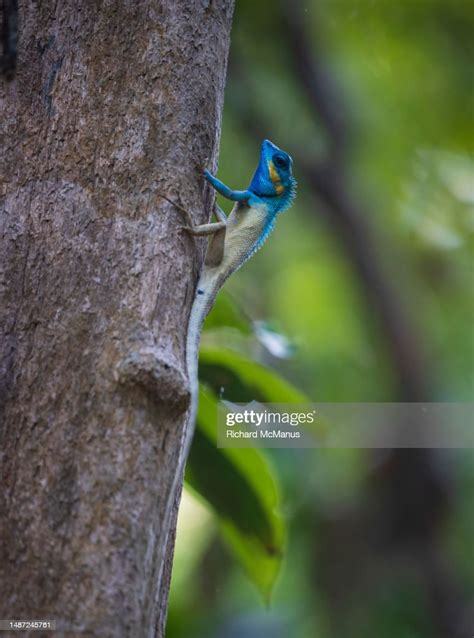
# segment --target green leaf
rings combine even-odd
[[[234,328],[247,335],[252,333],[252,328],[250,320],[244,314],[230,296],[224,292],[220,292],[216,299],[214,304],[205,322],[204,327],[205,330],[210,330],[218,328],[227,327]]]
[[[223,538],[233,554],[257,587],[264,599],[268,603],[281,565],[285,536],[285,525],[280,509],[280,496],[276,478],[264,453],[254,448],[238,449],[219,449],[216,445],[217,398],[210,391],[200,388],[198,425],[186,470],[186,482],[212,507],[218,518]]]
[[[200,351],[199,368],[200,377],[219,392],[221,387],[225,390],[231,389],[230,395],[235,402],[248,402],[253,400],[280,403],[307,403],[308,399],[302,392],[281,377],[275,372],[250,359],[244,355],[231,350],[202,347]]]

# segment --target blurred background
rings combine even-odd
[[[232,401],[285,400],[304,395],[314,402],[472,401],[474,364],[473,299],[474,164],[473,160],[474,66],[474,3],[469,0],[313,0],[303,1],[237,0],[229,65],[218,176],[233,188],[245,188],[253,175],[262,139],[267,137],[292,155],[299,192],[293,208],[279,218],[276,229],[262,251],[229,281],[206,325],[200,369],[203,392],[200,432],[218,396]],[[472,450],[268,450],[240,459],[248,492],[265,475],[282,528],[274,534],[279,540],[250,549],[245,505],[239,505],[240,488],[212,458],[198,433],[180,514],[166,638],[463,638],[473,636],[474,564],[474,455]],[[226,527],[238,508],[240,542]],[[256,501],[268,498],[255,488]]]

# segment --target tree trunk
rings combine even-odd
[[[57,3],[19,3],[19,43],[16,79],[1,85],[2,162],[0,166],[1,238],[0,432],[2,460],[0,586],[0,618],[57,620],[57,635],[83,632],[89,636],[163,636],[174,530],[163,530],[163,512],[175,469],[190,396],[183,363],[187,320],[203,246],[179,232],[179,212],[160,198],[160,192],[180,200],[200,223],[208,216],[212,195],[200,175],[203,167],[215,168],[233,0],[152,0],[93,3],[66,1]],[[169,538],[166,552],[158,552],[156,539],[162,535]]]

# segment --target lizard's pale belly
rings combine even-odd
[[[263,241],[261,237],[269,233],[273,220],[269,218],[267,206],[263,205],[240,209],[236,206],[228,217],[222,261],[216,265],[206,264],[202,272],[197,286],[195,307],[198,314],[204,318],[211,307],[215,297],[218,291],[229,276],[234,272],[250,257]]]
[[[269,223],[267,207],[265,205],[255,206],[240,212],[236,207],[229,216],[226,234],[223,260],[216,270],[226,278],[242,265],[243,262],[251,255],[258,244],[266,227]]]

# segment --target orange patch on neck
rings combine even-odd
[[[277,194],[281,194],[284,190],[284,186],[281,184],[281,180],[275,167],[272,161],[270,159],[268,162],[268,167],[271,180],[275,187]]]

